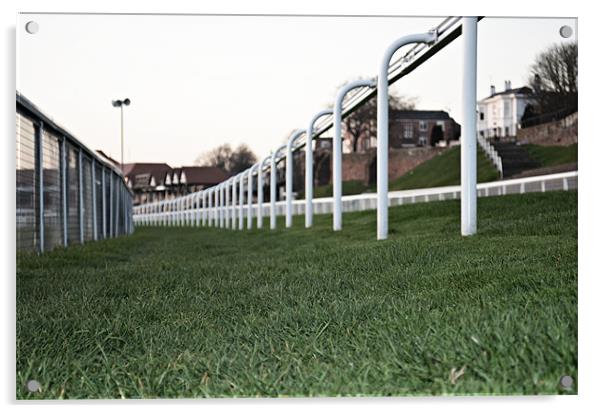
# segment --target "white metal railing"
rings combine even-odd
[[[503,177],[503,169],[502,160],[495,148],[490,142],[481,135],[477,135],[477,140],[480,146],[484,151],[490,161],[491,161],[498,172],[500,177]]]
[[[136,225],[171,226],[205,226],[199,217],[208,217],[210,223],[212,218],[221,216],[225,213],[239,215],[248,213],[248,204],[244,204],[222,207],[207,204],[205,208],[190,207],[179,211],[172,210],[155,211],[152,204],[139,206],[134,208],[134,221]],[[477,197],[484,197],[561,190],[565,191],[578,189],[578,171],[568,172],[538,176],[481,183],[477,185]],[[461,192],[461,186],[452,186],[394,191],[388,193],[388,202],[390,206],[447,200],[460,198]],[[376,209],[377,203],[377,193],[372,193],[342,196],[342,210],[346,212],[370,210]],[[318,214],[331,214],[333,210],[333,197],[326,197],[313,199],[313,213]],[[303,215],[305,211],[305,200],[293,200],[292,205],[292,215]],[[278,201],[275,206],[275,216],[286,216],[286,201]],[[269,214],[270,203],[262,203],[262,217]],[[252,216],[257,217],[259,213],[258,205],[255,203],[251,205]],[[248,228],[245,224],[242,228]]]

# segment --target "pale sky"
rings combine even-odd
[[[361,77],[374,77],[384,51],[393,40],[404,35],[426,31],[439,23],[443,18],[405,17],[376,18],[342,17],[251,17],[92,15],[20,15],[17,24],[17,89],[92,149],[101,149],[118,160],[120,155],[119,110],[111,106],[111,100],[129,97],[133,103],[125,109],[125,162],[165,162],[173,166],[190,165],[199,154],[223,143],[247,143],[261,158],[280,144],[292,129],[305,127],[315,113],[331,104],[338,87],[347,81]],[[511,80],[513,88],[526,85],[529,67],[538,53],[553,43],[577,40],[577,19],[485,18],[478,25],[478,98],[487,97],[490,83],[501,91],[505,80]],[[397,82],[391,89],[400,94],[417,98],[417,109],[446,110],[459,122],[461,114],[461,43],[458,39],[410,75]],[[561,25],[570,25],[574,31],[573,37],[565,40],[558,34]],[[28,34],[23,27],[31,19],[39,24],[38,34]]]

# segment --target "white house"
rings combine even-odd
[[[478,102],[478,118],[477,127],[480,135],[486,138],[516,136],[517,130],[527,104],[531,102],[532,90],[528,87],[523,87],[512,89],[510,81],[505,81],[505,86],[504,91],[496,93],[495,86],[490,87],[490,96],[483,99]]]

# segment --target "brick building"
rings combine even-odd
[[[135,163],[124,165],[123,170],[126,182],[134,194],[134,205],[145,203],[159,201],[194,192],[213,186],[227,179],[229,176],[223,169],[216,167],[186,166],[174,169],[165,163]]]
[[[389,116],[389,142],[390,148],[405,148],[435,146],[448,146],[451,141],[458,140],[460,135],[460,126],[444,111],[418,110],[391,110]],[[358,138],[356,153],[364,153],[377,146],[376,137],[365,134]],[[353,146],[352,136],[346,132],[343,137],[343,153],[351,153]]]

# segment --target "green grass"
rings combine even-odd
[[[342,195],[353,195],[363,193],[368,187],[360,181],[352,180],[350,181],[343,181],[342,186]],[[330,183],[329,185],[321,186],[315,188],[314,193],[314,197],[318,198],[325,197],[332,197],[332,186]],[[300,199],[303,198],[301,195]]]
[[[423,163],[399,178],[389,182],[389,190],[399,190],[425,188],[456,185],[460,185],[460,147],[456,146],[449,149],[429,160]],[[498,179],[498,174],[494,166],[486,157],[483,151],[479,149],[477,152],[477,182],[486,182],[493,181]]]
[[[577,389],[563,390],[557,386],[561,375],[577,376],[577,192],[553,192],[479,199],[479,234],[466,238],[459,236],[459,201],[444,201],[390,208],[390,240],[375,241],[376,218],[374,211],[344,214],[344,231],[331,233],[331,216],[317,215],[314,229],[304,230],[302,217],[295,217],[293,229],[263,230],[238,232],[208,228],[141,228],[132,236],[52,252],[41,256],[17,256],[16,398],[97,398],[360,395],[531,394],[576,393]],[[31,395],[24,388],[29,379],[39,380],[43,391]],[[464,374],[452,381],[449,373],[464,368]]]
[[[578,153],[578,144],[574,144],[567,146],[542,146],[529,144],[524,146],[534,160],[538,161],[541,165],[543,167],[562,165],[572,163],[577,163]]]

